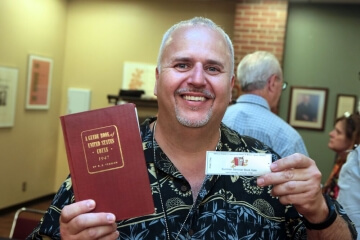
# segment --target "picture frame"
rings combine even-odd
[[[156,96],[154,94],[154,86],[156,81],[155,70],[157,66],[156,64],[152,64],[140,62],[125,61],[123,67],[123,76],[122,85],[121,89],[126,90],[143,90],[144,92],[141,97],[145,99],[156,99]]]
[[[328,92],[328,88],[306,87],[300,87],[292,86],[290,91],[290,102],[288,114],[288,120],[289,124],[295,128],[314,130],[320,131],[324,130],[326,111]]]
[[[336,107],[335,116],[335,120],[340,117],[345,115],[345,113],[352,114],[356,112],[356,107],[357,97],[356,95],[344,94],[338,94],[337,97]]]
[[[33,55],[29,55],[28,64],[27,84],[26,105],[26,109],[33,109],[44,110],[49,109],[50,103],[50,98],[52,77],[53,61],[51,58]]]
[[[19,71],[17,68],[7,67],[0,66],[0,127],[13,127],[15,118],[16,102],[17,86]]]

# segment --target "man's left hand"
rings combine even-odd
[[[278,197],[280,202],[285,205],[292,204],[300,214],[301,214],[310,222],[315,223],[319,223],[323,221],[327,218],[329,211],[321,190],[321,173],[317,167],[315,161],[301,154],[297,153],[278,160],[272,163],[270,167],[272,172],[258,177],[257,182],[258,186],[264,187],[265,186],[273,185],[271,193],[274,197]]]

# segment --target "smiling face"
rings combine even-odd
[[[222,35],[214,30],[203,26],[183,26],[173,32],[166,45],[160,62],[161,68],[156,70],[156,83],[154,92],[158,99],[159,110],[158,117],[162,117],[168,120],[176,120],[181,124],[188,127],[201,127],[205,125],[210,121],[214,121],[220,123],[226,109],[231,99],[231,91],[233,83],[233,71],[229,49]]]

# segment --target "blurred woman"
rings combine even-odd
[[[327,194],[335,199],[338,197],[339,190],[338,181],[340,171],[343,165],[346,161],[347,156],[350,151],[354,148],[355,143],[357,143],[354,134],[356,132],[359,122],[359,116],[360,115],[356,114],[349,115],[343,116],[337,119],[336,120],[334,128],[329,134],[330,138],[329,140],[328,147],[336,153],[336,160],[333,168],[323,188],[323,193]]]

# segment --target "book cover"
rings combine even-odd
[[[93,212],[110,212],[115,214],[117,220],[121,220],[154,213],[154,207],[140,133],[136,109],[135,104],[128,103],[124,104],[62,116],[60,118],[73,187],[76,201],[88,199],[92,199],[96,201],[96,207]]]

